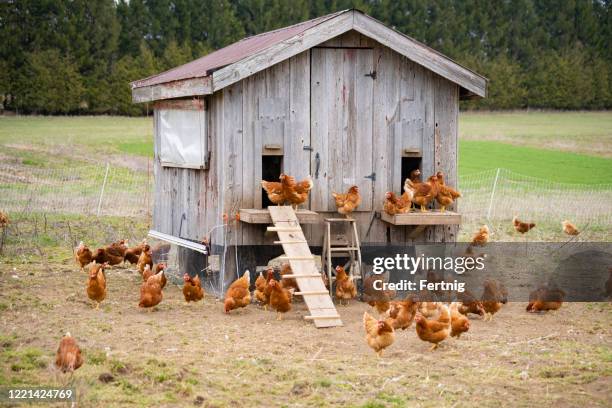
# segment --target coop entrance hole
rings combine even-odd
[[[402,157],[401,166],[401,178],[400,183],[401,183],[399,191],[403,193],[403,188],[406,178],[409,178],[411,172],[416,169],[421,169],[421,174],[422,172],[421,165],[422,161],[422,157]]]
[[[262,180],[278,182],[280,175],[282,171],[282,166],[283,156],[275,155],[263,155],[262,158]],[[269,199],[264,189],[262,187],[262,207],[266,208],[270,205],[274,205]]]

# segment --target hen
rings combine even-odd
[[[569,220],[565,220],[561,222],[563,230],[567,235],[573,236],[577,236],[580,232]]]
[[[285,196],[283,192],[283,185],[279,182],[273,182],[262,180],[261,183],[262,187],[266,192],[269,199],[273,204],[279,205],[284,204],[285,200]]]
[[[451,329],[451,324],[450,313],[448,307],[441,303],[436,303],[431,306],[425,304],[425,308],[421,307],[415,318],[417,336],[422,340],[433,344],[430,350],[434,350],[438,347],[439,343],[446,339],[450,335]],[[423,310],[427,311],[427,317],[420,312]]]
[[[4,228],[9,225],[10,222],[9,219],[8,215],[4,212],[0,210],[0,228]]]
[[[396,296],[396,292],[391,290],[379,290],[375,289],[375,286],[381,288],[386,278],[387,274],[371,274],[364,278],[363,285],[362,300],[376,309],[379,314],[385,313],[389,309],[391,300]],[[381,282],[377,284],[376,282]]]
[[[98,264],[94,261],[90,268],[86,291],[89,299],[96,303],[94,308],[99,309],[99,304],[105,299],[107,290],[106,289],[106,281],[105,277],[104,270],[107,266],[107,263],[102,264]]]
[[[396,330],[400,329],[404,330],[410,327],[417,311],[418,306],[418,302],[415,302],[411,299],[407,299],[400,301],[394,301],[390,302],[389,317],[386,321]]]
[[[165,274],[166,264],[164,263],[158,263],[153,266],[152,271],[153,275],[160,273],[158,272],[162,272],[160,279],[160,283],[162,287],[162,289],[165,288],[167,281]]]
[[[489,239],[489,235],[490,235],[488,226],[487,225],[483,225],[473,237],[471,243],[472,246],[483,246],[488,243]]]
[[[409,187],[413,194],[412,201],[416,205],[420,206],[421,212],[427,212],[426,207],[434,200],[437,195],[438,191],[438,181],[436,176],[432,176],[425,182],[420,182],[414,183],[410,180]]]
[[[288,312],[291,308],[291,295],[290,291],[282,287],[280,283],[274,279],[271,279],[268,284],[270,291],[269,303],[272,309],[277,310],[277,320],[282,320],[282,314]]]
[[[353,186],[348,189],[347,193],[339,193],[331,192],[334,198],[338,213],[345,215],[346,217],[350,214],[360,205],[361,201],[361,196],[359,192],[358,186]]]
[[[247,269],[242,277],[233,282],[228,289],[225,297],[224,306],[225,313],[229,314],[231,310],[239,308],[246,307],[251,301],[251,297],[249,289],[250,283],[250,273]]]
[[[255,282],[255,286],[254,295],[256,300],[265,308],[268,302],[265,293],[264,294],[267,284],[267,279],[263,276],[263,272],[260,272]]]
[[[470,323],[468,317],[461,313],[459,310],[461,303],[457,302],[453,302],[450,306],[451,326],[451,336],[454,337],[460,338],[461,334],[468,331],[470,327]]]
[[[437,182],[437,191],[436,200],[439,204],[441,206],[440,211],[445,212],[446,207],[452,205],[456,199],[461,197],[460,193],[452,188],[446,185],[444,181],[444,174],[439,170],[436,174]]]
[[[77,263],[83,271],[85,266],[92,262],[93,258],[93,255],[90,249],[81,241],[75,250],[75,259]]]
[[[204,296],[204,292],[202,288],[199,276],[197,274],[194,278],[190,277],[188,273],[185,273],[183,277],[184,280],[183,293],[186,302],[196,302],[202,300]]]
[[[338,265],[335,270],[336,272],[336,296],[340,301],[343,305],[345,300],[347,305],[349,300],[354,298],[357,294],[357,290],[355,285],[351,276],[346,273],[344,267]]]
[[[547,311],[552,310],[557,310],[562,306],[565,294],[563,290],[556,288],[550,288],[546,286],[543,286],[530,293],[529,302],[526,308],[526,311],[531,312]]]
[[[293,272],[291,267],[289,263],[283,263],[281,266],[280,272],[280,276],[283,288],[290,289],[299,290],[296,279],[292,278],[283,278],[283,276],[292,274]]]
[[[76,341],[68,331],[60,342],[56,355],[55,366],[64,373],[68,372],[72,372],[82,366],[84,360],[81,354],[81,351]]]
[[[398,198],[394,192],[387,192],[385,195],[385,201],[383,205],[383,209],[386,213],[390,215],[401,214],[406,213],[410,211],[410,204],[406,203],[402,200]]]
[[[151,268],[147,263],[142,274],[143,283],[147,281],[149,277],[153,276],[153,272]]]
[[[457,299],[460,303],[458,306],[458,311],[462,314],[467,316],[470,314],[476,314],[484,318],[486,313],[483,306],[482,302],[475,297],[470,291],[466,290],[463,292],[457,294]]]
[[[119,241],[98,249],[93,253],[92,257],[98,264],[107,263],[110,265],[118,265],[124,262],[124,256],[127,249],[126,241],[124,240]]]
[[[130,263],[131,264],[137,264],[140,256],[144,249],[147,243],[146,239],[143,239],[141,243],[138,245],[131,248],[128,248],[125,252],[124,257],[124,261],[126,261]]]
[[[307,201],[309,194],[312,189],[314,184],[311,176],[308,176],[305,180],[295,183],[292,188],[285,192],[287,200],[291,203],[296,210],[299,206],[299,205]]]
[[[489,321],[493,320],[493,315],[499,311],[503,304],[507,303],[507,291],[503,285],[492,279],[486,279],[484,282],[484,289],[481,301],[486,314],[484,320]]]
[[[369,315],[367,312],[364,312],[363,318],[363,322],[365,330],[365,339],[369,347],[373,349],[377,354],[378,358],[382,356],[384,349],[392,345],[395,339],[395,332],[392,326],[384,320],[378,320]]]
[[[147,281],[142,284],[141,289],[141,295],[139,305],[138,307],[151,308],[157,305],[162,301],[163,297],[161,281],[163,273],[163,270],[159,272],[159,273],[148,278]]]
[[[147,264],[151,268],[153,267],[152,254],[151,247],[147,244],[145,244],[137,262],[137,267],[141,275],[143,274],[146,266]]]
[[[536,226],[536,224],[534,223],[526,223],[521,221],[515,216],[512,221],[514,227],[516,231],[522,234],[526,233],[527,232]]]

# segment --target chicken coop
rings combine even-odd
[[[405,177],[417,167],[425,177],[442,170],[448,185],[457,186],[459,100],[486,96],[487,79],[462,66],[442,54],[356,10],[345,10],[288,27],[249,37],[186,64],[132,83],[132,94],[134,103],[151,103],[154,108],[154,191],[153,230],[193,242],[209,237],[212,251],[223,246],[226,265],[236,265],[240,271],[260,265],[284,252],[266,228],[272,221],[267,208],[270,203],[260,184],[261,180],[277,181],[282,172],[301,180],[310,175],[314,183],[310,196],[297,213],[306,241],[315,254],[322,248],[326,227],[325,218],[338,218],[332,192],[345,192],[352,184],[359,187],[363,202],[353,214],[362,246],[379,243],[454,242],[461,216],[454,206],[444,213],[434,211],[391,217],[381,214],[386,191],[401,192]]]

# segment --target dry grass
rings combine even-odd
[[[612,374],[611,309],[610,304],[567,304],[560,311],[543,315],[532,315],[524,312],[524,304],[509,304],[489,323],[473,319],[471,331],[460,340],[446,340],[438,351],[428,352],[429,345],[420,341],[412,329],[398,333],[397,341],[380,361],[364,343],[361,316],[369,307],[360,301],[339,309],[345,327],[319,330],[301,318],[307,313],[303,304],[297,304],[282,322],[275,321],[275,314],[253,306],[231,315],[222,314],[222,304],[209,297],[197,305],[185,305],[178,286],[169,285],[157,310],[150,313],[137,308],[140,277],[133,271],[116,268],[108,272],[109,296],[98,312],[91,308],[85,295],[84,276],[67,260],[44,269],[38,265],[0,264],[0,318],[3,323],[0,359],[0,385],[54,385],[68,380],[61,377],[57,381],[50,367],[59,339],[68,330],[77,338],[85,354],[86,363],[70,381],[77,388],[82,406],[191,406],[195,403],[210,407],[293,406],[397,407],[412,406],[498,406],[500,402],[514,406],[609,406]],[[104,373],[109,373],[115,378],[109,384],[97,380]]]

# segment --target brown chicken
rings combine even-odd
[[[430,176],[426,182],[420,182],[414,183],[410,180],[409,187],[413,194],[412,202],[420,207],[422,213],[427,211],[426,207],[435,199],[438,193],[438,180],[436,176]]]
[[[90,249],[81,241],[75,250],[75,260],[80,267],[83,271],[85,266],[92,262],[93,258],[93,255]]]
[[[152,254],[151,247],[147,244],[145,244],[137,262],[137,267],[141,275],[144,273],[145,267],[147,264],[151,268],[153,267]]]
[[[450,306],[451,326],[451,336],[454,337],[460,338],[461,334],[468,331],[470,327],[470,323],[468,317],[461,313],[459,310],[461,303],[457,302],[453,302]]]
[[[343,266],[337,266],[335,270],[336,272],[336,296],[340,301],[341,304],[345,304],[344,301],[346,301],[347,306],[349,300],[355,298],[357,294],[357,290],[352,278],[352,277],[347,274]]]
[[[448,307],[441,303],[438,302],[433,305],[434,312],[431,307],[421,307],[415,317],[416,329],[418,337],[422,340],[433,344],[430,350],[434,350],[438,347],[439,343],[446,339],[450,335],[451,329],[451,322],[450,313]],[[421,310],[427,310],[429,317],[427,317],[421,313]]]
[[[308,176],[305,180],[295,183],[292,188],[285,192],[287,199],[296,210],[299,206],[299,205],[307,201],[309,194],[313,187],[314,183],[311,176]]]
[[[163,295],[161,281],[163,273],[163,270],[159,272],[159,273],[148,278],[147,281],[142,283],[141,290],[141,295],[139,305],[139,307],[149,308],[148,309],[153,307],[159,304],[163,300]]]
[[[402,201],[404,200],[399,199],[394,192],[387,192],[385,195],[385,200],[383,205],[383,209],[387,214],[391,215],[407,213],[410,211],[410,204]]]
[[[249,289],[250,285],[250,273],[247,269],[242,277],[233,282],[227,290],[224,303],[224,307],[225,313],[229,314],[231,310],[246,307],[251,301],[251,297]]]
[[[4,212],[0,210],[0,228],[4,228],[9,225],[10,222],[9,219],[8,215]]]
[[[281,266],[280,272],[281,282],[282,287],[286,289],[293,289],[297,291],[299,289],[297,283],[296,279],[292,278],[287,278],[283,279],[284,274],[285,275],[289,275],[293,273],[292,269],[289,263],[283,263]]]
[[[484,321],[490,321],[493,319],[493,315],[499,311],[503,304],[507,303],[507,291],[503,285],[492,279],[486,279],[484,282],[484,291],[481,300],[485,313]]]
[[[118,265],[124,262],[124,256],[127,249],[126,240],[120,240],[120,241],[113,243],[102,248],[98,248],[93,254],[92,258],[99,264],[106,263],[110,265]]]
[[[415,169],[411,171],[409,175],[409,180],[410,180],[412,184],[419,183],[421,182],[421,173],[420,169]]]
[[[451,206],[457,198],[461,197],[460,193],[452,188],[446,185],[444,179],[444,174],[439,170],[436,174],[437,182],[437,191],[436,200],[440,206],[440,211],[445,212],[446,207]]]
[[[184,280],[183,293],[186,302],[196,302],[202,300],[204,296],[204,292],[202,288],[199,276],[197,274],[194,278],[190,277],[188,273],[185,273],[183,277]]]
[[[365,339],[369,347],[375,351],[378,357],[382,356],[384,349],[392,345],[395,339],[395,332],[392,326],[384,320],[378,320],[371,316],[365,311],[363,317],[363,322],[365,330]]]
[[[260,303],[265,308],[268,302],[267,296],[264,293],[267,285],[267,281],[262,272],[261,271],[255,282],[255,287],[254,294],[256,301]]]
[[[153,266],[152,271],[153,275],[160,273],[158,272],[162,272],[160,279],[160,283],[162,287],[162,289],[166,287],[167,281],[165,274],[166,264],[164,263],[158,263]]]
[[[396,296],[396,292],[391,290],[378,290],[374,288],[377,287],[382,288],[382,284],[386,281],[386,274],[370,274],[364,279],[363,284],[362,300],[376,309],[379,314],[383,314],[389,309],[391,300]]]
[[[140,256],[144,249],[147,244],[147,243],[146,239],[143,239],[141,243],[139,245],[129,248],[125,251],[124,257],[124,261],[126,261],[130,263],[131,264],[137,264]]]
[[[277,310],[277,320],[282,320],[282,314],[288,312],[291,308],[291,295],[290,291],[282,287],[280,283],[274,279],[271,279],[268,285],[270,288],[270,292],[269,303],[272,309]]]
[[[483,306],[482,302],[475,297],[470,291],[466,290],[463,292],[457,294],[457,299],[460,303],[458,306],[458,311],[462,314],[467,316],[470,314],[476,314],[484,318],[486,313]]]
[[[81,367],[84,361],[79,347],[76,341],[68,331],[60,342],[56,355],[55,366],[64,373],[68,372],[73,373],[77,369]]]
[[[556,288],[550,288],[546,286],[543,286],[530,293],[529,302],[526,308],[526,311],[531,312],[535,312],[557,310],[562,306],[565,294],[563,290]]]
[[[284,204],[286,199],[283,190],[283,186],[281,182],[274,182],[262,180],[261,183],[262,187],[266,192],[269,199],[273,204],[280,205]]]
[[[105,299],[107,290],[106,287],[106,280],[104,270],[108,265],[106,263],[102,264],[98,264],[94,261],[90,268],[89,277],[87,283],[86,291],[89,299],[95,302],[95,309],[99,309],[99,304]]]
[[[567,235],[574,236],[579,235],[580,231],[568,220],[565,220],[561,222],[563,230]]]
[[[473,237],[471,243],[472,246],[483,246],[487,244],[489,240],[490,232],[489,234],[489,229],[487,225],[483,225]]]
[[[417,311],[418,306],[418,302],[415,302],[411,299],[407,299],[400,301],[390,301],[389,318],[385,320],[396,330],[400,329],[404,330],[410,327]]]
[[[526,233],[527,232],[536,226],[536,224],[534,223],[528,223],[522,222],[515,216],[512,221],[514,227],[516,231],[522,234]]]
[[[346,217],[350,214],[360,205],[361,201],[361,196],[359,192],[358,186],[353,186],[348,189],[347,193],[339,193],[331,192],[334,198],[338,213],[345,215]]]

